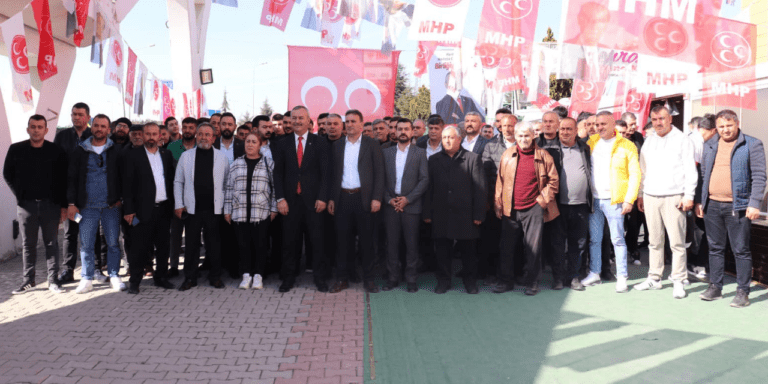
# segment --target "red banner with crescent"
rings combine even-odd
[[[21,12],[15,15],[0,25],[0,29],[9,54],[13,84],[13,100],[22,104],[24,111],[30,111],[34,106],[31,86],[29,61],[27,54],[27,45],[24,31],[23,16]]]
[[[125,46],[128,48],[128,63],[126,75],[126,80],[125,101],[129,106],[133,106],[133,101],[134,87],[136,75],[137,56],[130,47]]]
[[[284,32],[292,10],[294,2],[294,0],[265,0],[262,11],[260,23],[262,25],[274,27]]]
[[[38,29],[40,38],[37,67],[39,77],[42,82],[57,74],[57,70],[55,49],[51,26],[51,18],[49,4],[49,0],[33,0],[31,4]]]
[[[393,51],[390,57],[377,50],[345,49],[334,49],[309,47],[289,46],[289,84],[288,109],[302,104],[308,108],[313,118],[324,112],[343,114],[350,109],[360,110],[366,121],[394,114],[394,97],[399,51]],[[314,62],[318,65],[306,65]]]
[[[479,56],[488,56],[499,59],[512,56],[518,58],[521,54],[527,62],[532,47],[536,25],[539,4],[539,0],[485,0],[483,7],[478,33],[476,50]]]
[[[73,38],[75,44],[80,47],[81,43],[84,38],[84,31],[88,16],[90,0],[75,0],[75,9],[77,25]]]
[[[573,118],[577,118],[581,112],[585,112],[596,113],[600,102],[605,84],[604,82],[589,82],[575,79],[573,84],[571,102],[568,115]]]
[[[706,42],[702,46],[701,50],[708,50],[708,64],[705,68],[703,79],[704,83],[704,97],[701,105],[712,105],[757,110],[756,74],[756,53],[752,48],[757,46],[757,32],[756,25],[743,23],[725,22],[720,18],[713,28],[717,32]]]
[[[168,117],[174,115],[175,106],[173,104],[170,93],[170,90],[166,84],[162,84],[162,117],[163,121]],[[157,86],[157,83],[154,84]]]
[[[538,98],[531,103],[543,112],[551,111],[556,107],[561,105],[558,102],[552,99],[548,95],[542,94],[538,94]]]

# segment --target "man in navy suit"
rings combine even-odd
[[[474,153],[481,157],[482,157],[483,152],[486,145],[490,140],[487,139],[480,134],[483,124],[484,126],[483,119],[479,112],[472,111],[467,113],[464,118],[464,131],[465,135],[461,143],[461,145],[466,151]]]

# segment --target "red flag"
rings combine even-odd
[[[581,112],[585,112],[596,113],[603,91],[605,84],[604,82],[588,82],[577,79],[574,79],[572,91],[571,104],[569,110],[569,116],[576,119]]]
[[[703,42],[701,50],[706,50],[710,58],[704,72],[704,97],[701,105],[714,105],[757,110],[755,59],[756,33],[756,24],[737,24],[733,22],[724,23],[722,18],[714,27],[718,32],[707,42]]]
[[[561,105],[558,102],[552,99],[547,95],[542,94],[538,94],[538,98],[531,103],[538,108],[543,112],[551,111],[556,107]]]
[[[162,87],[162,119],[164,120],[168,117],[174,115],[175,106],[171,99],[170,90],[167,85],[163,84]]]
[[[335,49],[289,46],[289,86],[288,107],[303,105],[308,108],[312,116],[325,112],[344,114],[347,109],[359,109],[366,119],[381,118],[394,113],[394,97],[399,51],[394,51],[391,56],[387,56],[376,50],[344,49]],[[323,63],[323,65],[307,65],[307,63]]]
[[[127,73],[125,96],[125,101],[129,106],[133,106],[133,98],[135,79],[136,66],[137,62],[137,57],[130,47],[128,47],[129,58],[128,62]]]
[[[73,37],[75,44],[79,47],[84,37],[84,30],[88,17],[89,6],[90,0],[76,0],[76,9],[77,27]]]
[[[416,70],[413,76],[420,76],[424,75],[427,71],[428,64],[431,59],[435,49],[437,48],[437,42],[431,41],[419,41],[418,45],[418,49],[415,66]]]
[[[56,58],[54,42],[51,27],[51,21],[49,4],[48,0],[33,0],[31,3],[38,29],[40,38],[37,67],[38,65],[38,74],[42,82],[43,81],[57,74]]]
[[[265,0],[262,11],[260,25],[272,26],[284,32],[295,0]]]
[[[531,51],[532,47],[539,5],[539,0],[485,0],[481,16],[481,21],[478,33],[476,50],[480,56],[491,56],[496,58],[525,56],[522,60],[526,60]]]

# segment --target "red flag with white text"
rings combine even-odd
[[[37,65],[39,78],[43,81],[57,74],[57,70],[55,49],[51,26],[51,18],[49,4],[49,0],[33,0],[31,4],[38,29],[40,39]]]
[[[532,48],[539,6],[539,0],[485,0],[482,11],[480,25],[478,31],[477,44],[476,49],[479,56],[489,56],[500,59],[507,57],[518,57],[523,56],[523,60],[527,61]]]
[[[581,112],[585,112],[596,113],[600,102],[605,84],[604,82],[590,82],[574,79],[572,91],[571,102],[568,115],[573,118],[577,118]]]
[[[263,7],[260,21],[261,25],[270,26],[274,27],[284,32],[292,10],[295,0],[265,0]]]
[[[125,46],[128,48],[128,63],[126,76],[126,80],[125,101],[129,106],[133,106],[133,97],[135,80],[136,76],[136,72],[137,56],[130,47]]]
[[[394,113],[394,97],[399,51],[393,51],[390,57],[377,50],[345,49],[334,49],[310,47],[289,46],[289,82],[288,109],[302,104],[308,108],[312,117],[325,112],[343,114],[349,109],[359,109],[366,120],[385,117]]]
[[[80,47],[81,43],[84,38],[84,33],[85,25],[87,21],[88,17],[89,6],[90,0],[75,0],[75,10],[77,23],[77,27],[74,34],[73,39],[76,46]]]
[[[756,25],[752,24],[730,22],[726,23],[721,18],[715,27],[718,32],[708,41],[703,42],[702,49],[706,48],[711,58],[704,72],[704,97],[701,105],[714,105],[757,110],[756,73],[756,53],[752,48],[757,46],[756,42],[757,34]]]

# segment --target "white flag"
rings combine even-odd
[[[415,5],[412,22],[412,26],[409,30],[409,39],[419,41],[432,41],[455,42],[460,41],[463,35],[463,29],[471,0],[417,0]]]
[[[120,36],[116,34],[110,41],[107,46],[108,52],[107,66],[106,64],[104,83],[107,85],[113,85],[119,89],[117,90],[122,90],[123,84],[123,79],[125,56],[124,45]]]
[[[8,49],[8,56],[10,60],[13,79],[13,101],[21,103],[25,112],[28,111],[34,107],[29,70],[30,70],[27,53],[22,12],[21,11],[0,25],[5,44]]]

